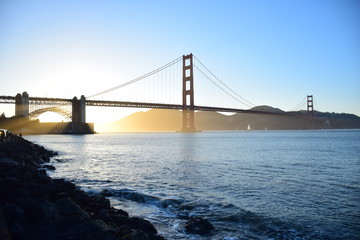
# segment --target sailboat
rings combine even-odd
[[[249,123],[247,129],[249,132],[251,129],[251,127]]]

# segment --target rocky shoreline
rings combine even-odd
[[[74,184],[63,179],[51,179],[46,173],[46,168],[52,168],[48,163],[51,157],[58,154],[15,135],[11,135],[0,140],[0,239],[7,240],[61,240],[77,240],[94,239],[111,240],[116,239],[139,240],[163,240],[164,238],[158,235],[154,226],[147,220],[135,217],[130,217],[128,213],[122,210],[111,207],[108,199],[101,196],[87,194]]]

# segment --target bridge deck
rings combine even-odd
[[[133,102],[117,101],[95,100],[86,100],[86,106],[111,107],[116,107],[139,108],[169,109],[183,110],[183,105],[179,104],[169,104],[155,103]],[[250,110],[230,108],[226,108],[203,106],[194,106],[193,110],[198,111],[208,111],[223,112],[240,113],[261,114],[284,115],[293,115],[292,113],[282,112],[271,112]],[[29,97],[29,104],[48,105],[58,105],[71,104],[73,99],[57,98],[32,97]],[[0,96],[0,103],[11,104],[15,104],[16,97],[10,96]]]

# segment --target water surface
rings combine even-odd
[[[53,150],[58,151],[60,155],[52,161],[57,170],[51,176],[69,179],[88,191],[100,192],[105,190],[110,194],[113,205],[127,211],[131,214],[146,218],[155,224],[160,233],[169,239],[360,239],[360,131],[322,130],[324,131],[248,131],[226,132],[206,132],[189,134],[175,133],[147,133],[80,135],[50,135],[28,136],[26,138]],[[207,219],[214,225],[216,230],[210,235],[201,237],[184,233],[183,226],[188,216],[200,216]]]

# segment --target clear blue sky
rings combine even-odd
[[[312,93],[320,111],[353,113],[360,116],[360,0],[316,0],[272,1],[264,0],[244,1],[240,0],[228,1],[158,1],[154,0],[142,1],[99,1],[35,0],[31,1],[19,0],[0,0],[0,95],[14,95],[19,92],[26,91],[32,96],[69,97],[91,94],[120,84],[150,71],[184,54],[193,53],[224,82],[245,98],[257,105],[268,105],[289,111],[307,95]],[[6,110],[3,104],[0,109]]]

